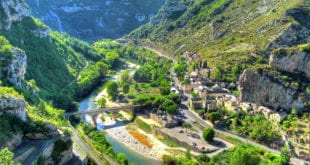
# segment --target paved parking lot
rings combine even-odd
[[[193,147],[203,152],[211,152],[215,151],[219,149],[217,146],[208,144],[201,136],[201,133],[192,131],[188,129],[186,130],[180,127],[176,127],[174,128],[163,128],[161,129],[162,131],[170,136],[175,138],[179,141],[183,143],[185,143],[189,146]]]

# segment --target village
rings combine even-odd
[[[189,52],[185,52],[181,60],[188,61],[187,65],[190,65],[190,61],[198,61],[198,67],[191,72],[186,73],[183,78],[178,78],[172,69],[170,72],[171,84],[170,92],[177,94],[180,96],[179,106],[174,115],[169,114],[165,111],[160,109],[156,111],[145,111],[143,115],[147,114],[147,117],[141,117],[142,120],[152,120],[157,124],[151,123],[151,127],[160,126],[157,130],[157,134],[167,138],[176,142],[182,146],[190,149],[194,152],[201,153],[217,153],[234,145],[217,137],[213,143],[209,143],[204,140],[201,135],[203,130],[201,126],[205,126],[218,128],[219,119],[215,122],[208,119],[208,114],[220,111],[224,107],[229,111],[233,113],[244,112],[248,115],[254,115],[261,114],[265,116],[265,118],[271,121],[276,125],[284,119],[288,114],[284,111],[274,111],[268,108],[256,104],[239,101],[239,95],[232,94],[231,90],[238,90],[238,82],[234,83],[220,82],[215,82],[209,78],[210,72],[215,68],[208,67],[206,63],[201,62],[199,55],[197,54],[190,55]],[[205,120],[200,122],[195,120],[197,117]],[[189,80],[185,84],[183,80]],[[196,114],[195,118],[192,114]],[[225,119],[224,115],[221,119]]]

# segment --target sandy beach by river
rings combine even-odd
[[[122,143],[134,151],[139,153],[143,155],[154,159],[158,159],[159,160],[163,154],[168,154],[166,150],[167,147],[154,137],[151,135],[149,135],[143,131],[138,129],[137,131],[142,134],[146,136],[146,138],[153,144],[152,148],[149,148],[141,143],[131,135],[129,133],[124,124],[120,121],[115,121],[111,119],[112,118],[106,116],[105,118],[105,122],[103,124],[106,129],[104,129],[106,133],[107,133],[113,138]]]

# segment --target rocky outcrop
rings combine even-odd
[[[14,56],[11,62],[5,70],[7,71],[7,77],[8,81],[17,86],[21,86],[22,82],[23,79],[24,81],[26,71],[27,63],[27,57],[24,51],[20,49],[16,48],[14,48],[13,51]]]
[[[285,86],[283,82],[275,77],[277,76],[267,71],[260,70],[256,71],[251,71],[245,70],[240,77],[240,92],[241,90],[240,99],[243,103],[244,102],[256,103],[263,106],[269,107],[276,110],[279,109],[290,110],[294,108],[301,111],[305,109],[305,105],[310,105],[310,101],[305,93],[299,91],[298,86],[296,89],[292,86]]]
[[[166,2],[157,15],[151,19],[151,22],[153,25],[157,24],[162,21],[168,19],[176,19],[182,15],[186,10],[187,8],[188,7],[174,0],[167,0]]]
[[[49,37],[50,35],[50,29],[46,27],[47,28],[40,28],[36,30],[33,31],[34,35],[37,37],[44,38],[45,37]]]
[[[22,20],[22,18],[30,16],[30,10],[29,10],[24,2],[20,0],[1,0],[0,3],[1,16],[2,17],[0,23],[0,29],[4,29],[8,30],[10,29],[13,22],[20,21]]]
[[[294,74],[298,74],[303,75],[310,79],[310,52],[294,50],[284,49],[279,49],[272,52],[274,53],[270,56],[270,61],[269,63],[273,69],[288,72]]]
[[[3,146],[8,147],[9,150],[13,150],[18,146],[22,144],[22,139],[23,135],[21,134],[16,134],[14,135],[7,141],[6,142]]]
[[[18,117],[22,120],[25,121],[27,120],[27,116],[26,103],[24,99],[18,98],[14,96],[4,95],[3,94],[0,98],[0,115],[3,113],[8,113],[14,115]]]
[[[291,24],[288,28],[281,33],[280,36],[267,46],[267,52],[268,56],[270,54],[272,50],[279,48],[286,48],[294,46],[301,44],[309,43],[310,41],[310,30],[307,28],[303,26],[296,24]]]

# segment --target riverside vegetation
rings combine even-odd
[[[0,110],[0,129],[2,133],[0,137],[0,148],[16,135],[22,136],[24,142],[32,139],[27,134],[39,133],[49,138],[55,130],[49,128],[54,126],[69,136],[69,132],[65,129],[69,124],[64,115],[64,111],[75,111],[77,107],[77,100],[86,95],[96,87],[102,79],[109,77],[121,66],[125,64],[124,60],[140,64],[132,79],[126,78],[129,73],[123,73],[121,82],[108,88],[116,89],[109,92],[114,100],[122,95],[128,97],[133,104],[142,104],[149,108],[156,113],[174,114],[180,102],[180,96],[170,92],[171,80],[167,76],[172,65],[172,61],[160,57],[150,50],[133,46],[120,44],[111,40],[102,40],[91,44],[72,37],[67,34],[52,31],[38,19],[26,14],[22,15],[11,6],[10,10],[4,10],[0,7],[0,96],[2,100],[18,100],[25,105],[19,107],[23,112],[27,111],[27,121],[11,116],[12,107],[5,107]],[[215,81],[226,82],[235,82],[244,69],[254,71],[259,76],[269,76],[273,83],[297,91],[296,95],[305,100],[309,97],[309,83],[306,71],[297,68],[297,72],[292,72],[286,68],[273,65],[273,61],[269,59],[285,56],[294,57],[299,54],[309,53],[309,44],[307,38],[309,23],[309,2],[305,0],[281,1],[269,0],[268,4],[261,1],[229,0],[201,0],[197,1],[185,0],[176,2],[168,0],[156,16],[147,24],[134,31],[125,39],[131,43],[147,45],[165,50],[182,60],[184,51],[197,52],[202,59],[212,70],[208,77]],[[282,150],[280,157],[247,144],[239,144],[235,147],[210,158],[205,155],[192,156],[188,150],[185,157],[163,156],[162,164],[288,164],[290,156],[286,150]],[[248,136],[258,141],[271,143],[279,137],[271,123],[261,116],[250,116],[240,113],[230,115],[226,123],[227,128]],[[124,154],[116,154],[101,132],[95,131],[87,125],[82,125],[82,135],[88,134],[95,149],[107,154],[121,164],[129,164]],[[302,115],[302,110],[298,110],[298,115],[292,110],[290,115],[281,123],[281,127],[293,136],[304,130],[298,130],[296,125],[303,125],[307,120],[307,114]],[[195,70],[197,63],[186,64],[180,60],[173,68],[184,84],[189,83],[189,79],[182,79],[186,72]],[[12,164],[13,154],[5,148],[0,150],[1,163]],[[23,63],[23,61],[15,58],[22,54],[27,56],[26,68],[14,69],[13,74],[9,71],[14,62]],[[72,146],[70,142],[67,146],[55,147],[54,161],[58,163],[60,153]],[[135,119],[135,124],[147,132],[152,132],[153,128],[139,119]],[[209,120],[218,121],[222,114],[214,114],[209,116]],[[296,37],[298,41],[291,39],[286,33],[305,35]],[[308,101],[301,102],[304,111],[309,107]],[[10,4],[20,3],[23,8],[27,5],[21,0]],[[242,95],[247,93],[241,90],[234,93]],[[19,81],[8,79],[17,75]],[[13,14],[21,18],[13,19],[9,16]],[[265,99],[267,105],[272,100]],[[56,142],[58,146],[64,143]]]

